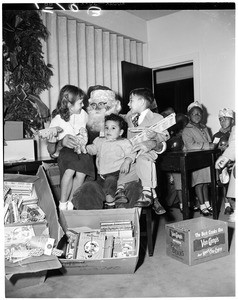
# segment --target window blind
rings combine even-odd
[[[123,60],[143,66],[143,43],[136,41],[113,32],[102,29],[78,20],[69,19],[67,16],[59,15],[55,12],[53,14],[42,12],[42,19],[50,34],[46,42],[43,43],[43,49],[45,61],[53,66],[52,70],[54,74],[51,78],[52,88],[42,93],[41,98],[52,111],[56,106],[60,89],[66,84],[70,84],[78,86],[86,92],[89,86],[100,84],[108,86],[122,97],[121,61]]]

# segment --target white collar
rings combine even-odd
[[[149,110],[148,107],[147,109],[140,113],[140,114],[138,121],[139,126],[143,121],[146,115]]]

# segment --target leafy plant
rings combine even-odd
[[[45,64],[42,49],[41,39],[46,40],[49,34],[41,19],[39,11],[29,10],[7,10],[3,12],[3,53],[4,79],[5,85],[9,88],[4,93],[4,121],[8,120],[23,121],[25,136],[32,136],[34,131],[44,127],[44,122],[49,118],[50,112],[48,108],[41,100],[39,96],[43,91],[51,87],[50,78],[53,74],[51,64]]]

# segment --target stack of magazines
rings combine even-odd
[[[4,181],[4,224],[20,223],[37,222],[45,220],[45,214],[38,204],[38,199],[35,188],[34,183],[28,182],[18,182]]]

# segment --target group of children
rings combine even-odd
[[[120,115],[112,114],[105,117],[104,133],[104,137],[97,137],[92,144],[86,146],[86,153],[75,151],[75,148],[64,147],[59,151],[58,162],[61,178],[61,195],[59,205],[60,210],[69,210],[74,208],[69,200],[72,194],[84,181],[86,176],[93,177],[94,169],[92,156],[96,154],[96,163],[98,175],[98,181],[103,180],[103,186],[106,196],[106,208],[110,208],[115,206],[115,204],[128,202],[125,192],[125,185],[129,182],[141,180],[142,188],[142,193],[135,206],[144,207],[151,205],[156,195],[155,189],[157,184],[157,179],[155,167],[155,161],[158,155],[164,148],[164,143],[169,137],[167,129],[160,133],[154,132],[150,130],[146,130],[147,141],[137,144],[133,146],[129,139],[136,134],[132,129],[138,126],[142,129],[154,124],[163,119],[162,115],[151,112],[150,107],[154,100],[153,94],[149,89],[143,88],[131,90],[129,104],[130,112],[126,115]],[[81,126],[86,129],[87,123],[87,114],[82,108],[85,95],[82,90],[74,86],[68,85],[61,89],[56,110],[53,111],[50,127],[60,126],[62,130],[58,135],[58,139],[61,140],[68,134],[75,137],[75,142]],[[48,137],[48,150],[51,155],[56,153],[56,148],[55,137]],[[127,138],[122,137],[127,132]],[[137,125],[134,119],[138,119]],[[75,176],[78,180],[72,180]],[[76,185],[72,184],[76,181]]]
[[[195,101],[188,106],[187,110],[188,122],[181,131],[180,133],[183,143],[183,150],[208,150],[217,147],[223,152],[228,146],[229,137],[234,121],[234,112],[230,109],[225,108],[219,111],[218,117],[221,127],[219,131],[212,137],[209,132],[207,126],[203,123],[204,111],[202,104],[197,101]],[[192,185],[195,190],[195,196],[198,203],[194,203],[193,210],[195,211],[200,210],[200,213],[206,216],[212,214],[212,208],[209,199],[208,187],[211,180],[209,168],[205,168],[192,172]],[[182,202],[181,175],[178,173],[172,174],[175,188],[179,201],[180,210],[183,210]],[[227,181],[224,188],[225,214],[232,214],[233,209],[229,200],[225,195],[227,188]],[[229,181],[229,174],[228,179]]]
[[[128,105],[130,109],[126,115],[111,114],[105,117],[104,128],[104,136],[96,137],[91,144],[87,144],[87,139],[83,138],[82,149],[78,147],[62,147],[59,153],[58,162],[61,178],[61,195],[59,205],[60,210],[67,210],[74,209],[70,199],[75,190],[81,186],[87,176],[94,179],[95,172],[93,158],[96,154],[96,164],[98,175],[98,181],[103,187],[106,197],[105,208],[114,208],[116,204],[129,202],[125,192],[126,184],[133,181],[141,181],[142,193],[135,206],[140,207],[146,207],[152,205],[156,196],[157,178],[155,164],[158,154],[164,151],[164,144],[170,137],[167,130],[158,133],[147,128],[163,119],[162,115],[151,111],[150,107],[154,100],[152,91],[146,88],[138,88],[130,92]],[[224,151],[224,136],[228,137],[234,121],[234,113],[227,108],[219,112],[220,130],[212,139],[207,128],[203,123],[203,106],[196,100],[187,107],[188,122],[181,132],[185,150],[201,150],[212,149],[216,148],[215,137],[220,148]],[[87,112],[82,109],[86,95],[81,89],[71,85],[66,85],[61,89],[56,109],[53,112],[50,127],[59,127],[63,129],[58,134],[57,139],[62,140],[66,135],[70,135],[75,145],[79,144],[80,130],[87,128]],[[192,186],[194,186],[199,205],[200,212],[205,216],[209,215],[213,212],[209,201],[208,186],[211,180],[209,167],[192,172]],[[148,141],[133,145],[130,139],[145,128]],[[55,154],[57,149],[54,136],[48,138],[48,150],[50,154]],[[180,195],[180,208],[182,211],[181,186],[181,179],[178,178],[176,187]],[[225,206],[227,213],[232,213],[232,209],[227,199]],[[231,208],[229,212],[227,207]]]

